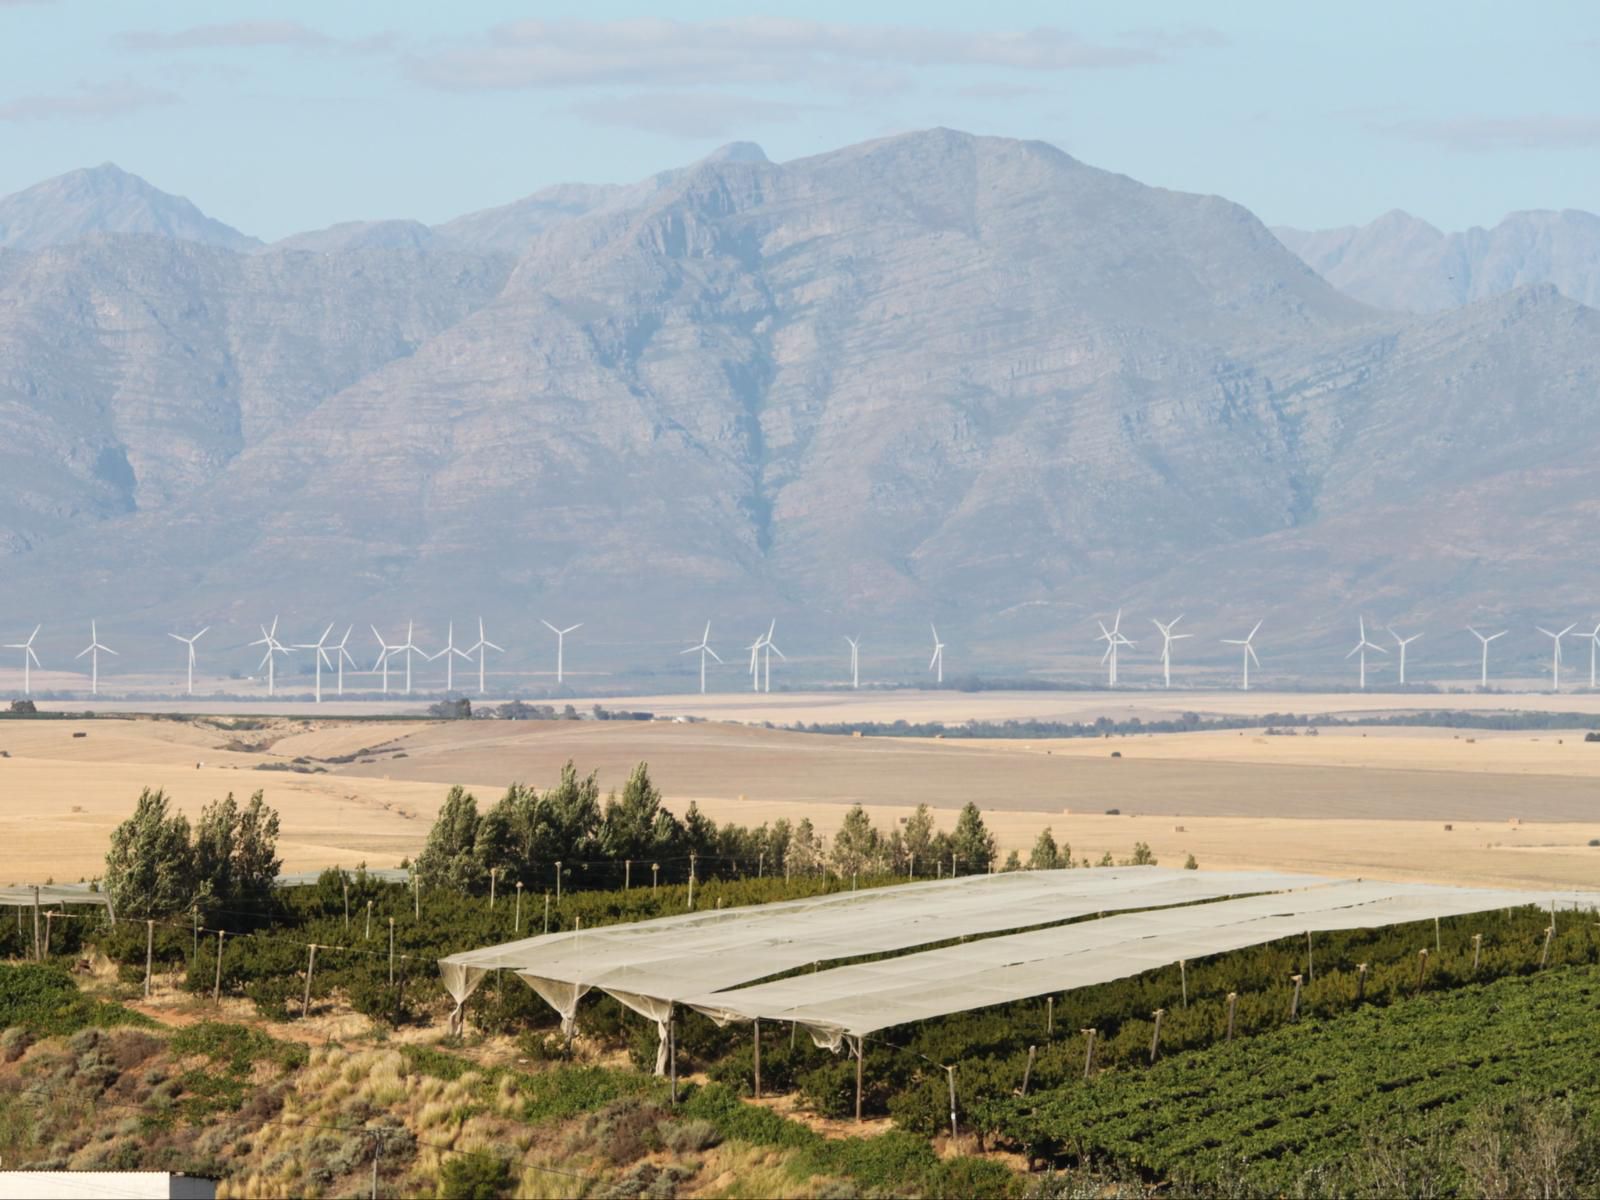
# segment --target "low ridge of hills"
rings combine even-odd
[[[78,237],[0,250],[0,472],[19,482],[0,499],[0,614],[107,615],[152,630],[170,621],[358,620],[580,613],[620,669],[713,617],[723,629],[776,615],[799,637],[870,627],[912,643],[934,618],[945,636],[986,646],[987,668],[1058,660],[1089,617],[1123,604],[1204,613],[1219,625],[1269,615],[1286,640],[1329,655],[1359,606],[1392,621],[1577,610],[1596,590],[1584,532],[1593,516],[1595,436],[1587,432],[1600,365],[1600,316],[1547,283],[1499,291],[1431,315],[1391,311],[1337,289],[1246,210],[1223,199],[1158,189],[1084,164],[1048,145],[935,129],[778,164],[745,143],[631,186],[566,186],[435,227],[383,220],[232,248],[180,233],[88,228]]]

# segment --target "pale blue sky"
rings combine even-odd
[[[1050,141],[1083,160],[1157,185],[1229,196],[1270,222],[1312,227],[1361,222],[1398,206],[1448,229],[1493,222],[1515,208],[1600,208],[1600,4],[1397,0],[1314,5],[1241,0],[1209,5],[1141,0],[1095,5],[994,0],[982,5],[809,2],[787,6],[681,0],[676,6],[627,3],[204,2],[190,0],[134,5],[106,0],[0,0],[0,195],[75,167],[113,161],[248,233],[269,239],[346,219],[407,216],[431,222],[513,199],[554,181],[626,181],[691,160],[731,139],[755,140],[779,161],[892,132],[935,125]]]

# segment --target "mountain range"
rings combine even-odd
[[[1295,651],[1295,673],[1329,668],[1354,639],[1355,615],[1433,627],[1440,651],[1467,662],[1476,643],[1446,649],[1445,624],[1578,619],[1596,596],[1589,532],[1599,503],[1590,422],[1600,367],[1600,315],[1584,304],[1580,237],[1546,234],[1515,268],[1508,233],[1457,301],[1431,301],[1421,235],[1277,235],[1230,201],[1152,187],[1081,163],[1049,145],[935,129],[778,164],[747,143],[630,186],[566,185],[436,226],[394,220],[338,226],[263,245],[113,167],[75,173],[0,201],[0,205],[0,630],[101,619],[144,634],[191,622],[229,624],[236,647],[275,611],[310,638],[328,621],[426,622],[429,637],[481,613],[524,634],[507,661],[544,659],[541,619],[585,622],[590,663],[618,673],[669,670],[709,615],[724,651],[779,618],[778,644],[796,657],[862,631],[871,646],[916,648],[939,621],[950,674],[1065,668],[1092,648],[1093,616],[1190,614],[1195,659],[1222,662],[1214,637],[1239,636],[1264,615],[1263,657]]]

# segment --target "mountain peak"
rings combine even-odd
[[[706,162],[730,162],[763,164],[771,161],[762,148],[754,142],[736,141],[722,146],[705,157]]]
[[[0,246],[31,250],[70,243],[99,234],[146,234],[205,244],[243,252],[260,245],[255,239],[209,217],[186,198],[167,193],[113,163],[107,161],[97,166],[75,169],[0,199]]]

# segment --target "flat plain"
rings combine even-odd
[[[946,825],[969,799],[980,805],[1003,850],[1026,850],[1045,825],[1079,857],[1125,856],[1142,840],[1165,862],[1193,853],[1204,867],[1255,866],[1438,881],[1526,886],[1589,884],[1599,875],[1600,744],[1584,742],[1582,730],[1504,733],[1404,727],[1324,729],[1319,735],[1269,736],[1262,730],[1054,739],[889,738],[810,734],[739,722],[1004,719],[1022,715],[1061,720],[1179,711],[1231,712],[1374,712],[1417,706],[1415,697],[1191,694],[1169,697],[1043,694],[871,693],[861,696],[677,697],[684,710],[713,720],[503,722],[281,717],[258,729],[231,728],[232,719],[177,721],[139,717],[0,722],[0,883],[93,877],[100,871],[107,837],[144,786],[161,787],[192,817],[212,798],[262,789],[282,814],[285,869],[394,864],[419,850],[446,788],[459,782],[490,802],[512,781],[548,785],[567,761],[598,773],[603,791],[620,786],[633,764],[646,760],[675,812],[694,801],[714,819],[752,823],[805,816],[829,833],[851,803],[861,803],[886,827],[925,801]],[[1600,712],[1588,694],[1556,697],[1426,697],[1426,707],[1538,708]],[[667,698],[631,698],[606,705],[671,714]]]

